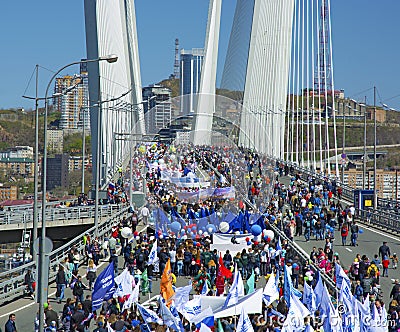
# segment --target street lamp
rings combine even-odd
[[[377,129],[376,110],[376,88],[374,85],[374,209],[377,209],[377,191],[376,184],[377,186],[377,181],[376,177],[377,173],[376,167],[377,167],[376,159],[376,155],[377,135]]]
[[[44,130],[44,144],[42,164],[42,225],[40,241],[39,260],[40,262],[39,267],[39,281],[38,290],[40,291],[39,302],[39,331],[43,331],[44,327],[44,304],[47,300],[48,280],[45,280],[45,255],[46,255],[44,246],[46,237],[46,200],[47,160],[47,128],[48,106],[48,92],[53,81],[60,72],[71,66],[85,63],[105,61],[112,63],[116,62],[118,58],[116,55],[109,55],[107,56],[103,56],[96,59],[83,60],[70,63],[59,69],[51,78],[47,86],[44,99],[45,101]]]

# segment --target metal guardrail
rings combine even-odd
[[[46,209],[46,222],[51,222],[59,220],[74,220],[81,219],[94,218],[95,212],[95,205],[86,205],[88,206],[65,207],[55,207]],[[0,225],[6,225],[33,222],[33,208],[28,209],[4,211],[0,213]],[[121,208],[121,204],[108,204],[104,205],[99,205],[99,212],[100,216],[109,216],[117,210]],[[41,207],[40,207],[38,214],[38,219],[40,223],[42,218]]]
[[[24,279],[24,274],[27,269],[36,270],[36,262],[30,262],[19,267],[0,274],[0,304],[14,300],[24,295],[25,290]],[[84,247],[81,234],[62,246],[53,251],[50,255],[49,282],[50,283],[54,281],[59,263],[63,261],[70,250],[73,247],[77,249],[80,255],[82,262],[85,257],[84,252]],[[109,218],[98,226],[98,233],[101,240],[107,234],[114,225],[118,224],[121,219],[130,215],[129,211],[129,207],[121,205],[119,209],[109,209],[114,212]],[[95,227],[93,227],[84,232],[93,238],[95,233]]]

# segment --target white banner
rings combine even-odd
[[[247,249],[246,237],[252,238],[253,236],[250,234],[242,234],[238,235],[230,234],[213,234],[213,242],[210,246],[212,252],[215,249],[223,254],[227,251],[228,249],[232,257],[245,248]],[[234,244],[232,241],[233,236],[235,236],[235,241],[239,244]]]

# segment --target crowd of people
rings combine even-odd
[[[291,310],[285,293],[288,286],[287,274],[294,288],[302,292],[307,285],[315,287],[321,273],[337,281],[338,266],[342,266],[349,279],[352,293],[361,304],[369,299],[371,313],[375,310],[382,316],[385,309],[388,314],[388,320],[395,325],[388,327],[388,331],[393,332],[400,328],[400,284],[396,278],[390,296],[391,302],[385,306],[379,284],[380,278],[387,277],[389,266],[396,270],[398,261],[397,255],[391,252],[388,244],[384,242],[372,260],[364,254],[357,254],[351,266],[343,266],[334,247],[340,245],[357,247],[358,236],[363,233],[355,219],[355,206],[342,206],[340,199],[341,189],[334,180],[321,181],[312,178],[304,179],[286,164],[277,163],[271,166],[266,160],[249,151],[226,148],[184,147],[168,151],[164,146],[161,153],[164,167],[176,167],[182,174],[185,169],[195,172],[196,166],[206,172],[216,188],[235,184],[237,195],[235,200],[209,197],[194,203],[179,200],[174,185],[162,180],[161,168],[149,168],[146,177],[149,193],[147,206],[141,211],[134,211],[130,217],[122,219],[119,225],[104,239],[84,237],[85,248],[82,273],[82,257],[74,247],[59,268],[56,279],[57,289],[57,302],[64,303],[66,286],[71,288],[73,296],[66,300],[60,319],[56,319],[50,302],[45,310],[47,331],[88,331],[105,332],[110,328],[115,331],[145,331],[149,328],[153,331],[165,331],[167,327],[159,322],[146,322],[135,306],[123,309],[127,296],[119,296],[104,302],[102,308],[92,315],[92,301],[90,293],[98,275],[97,268],[101,259],[113,263],[116,275],[126,268],[132,276],[134,284],[141,284],[141,296],[138,303],[150,292],[157,292],[153,282],[161,278],[166,266],[170,264],[173,282],[186,277],[192,281],[193,289],[192,293],[206,295],[227,295],[234,282],[234,273],[239,271],[248,292],[260,287],[271,278],[276,278],[279,296],[273,303],[263,303],[262,314],[248,314],[254,331],[284,331],[283,323]],[[248,235],[248,243],[235,253],[212,249],[212,233],[201,229],[199,222],[206,220],[207,225],[230,212],[236,214],[256,213],[254,207],[259,209],[263,229],[276,229],[284,233],[281,237],[277,232],[274,238],[263,236],[253,238],[251,232],[243,224],[232,229],[233,233]],[[139,217],[142,211],[144,225],[156,225],[159,221],[153,212],[162,210],[170,221],[183,219],[182,232],[148,230],[144,232],[138,232]],[[290,242],[303,235],[307,242],[315,239],[316,244],[306,261]],[[305,324],[316,331],[325,331],[322,313],[315,307],[312,313],[305,318]],[[215,320],[215,331],[235,331],[238,317],[231,317]],[[180,313],[183,331],[193,331],[197,328]],[[329,288],[332,304],[339,307],[334,288]],[[149,263],[149,257],[156,247],[158,263]],[[131,240],[127,239],[121,231],[128,226],[132,232]],[[161,316],[160,305],[151,303],[149,308]],[[289,185],[285,186],[282,180],[283,175],[292,176]],[[340,244],[334,238],[340,233]],[[119,188],[123,188],[123,183],[118,183]]]

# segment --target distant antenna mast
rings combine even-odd
[[[319,35],[319,49],[317,63],[317,72],[315,76],[314,87],[315,90],[320,92],[323,96],[326,92],[327,94],[333,93],[332,88],[331,66],[330,47],[330,35],[329,8],[327,4],[327,0],[322,0],[320,10]]]
[[[180,74],[179,55],[179,40],[177,37],[175,40],[175,52],[174,69],[174,76],[175,78],[179,78]]]

